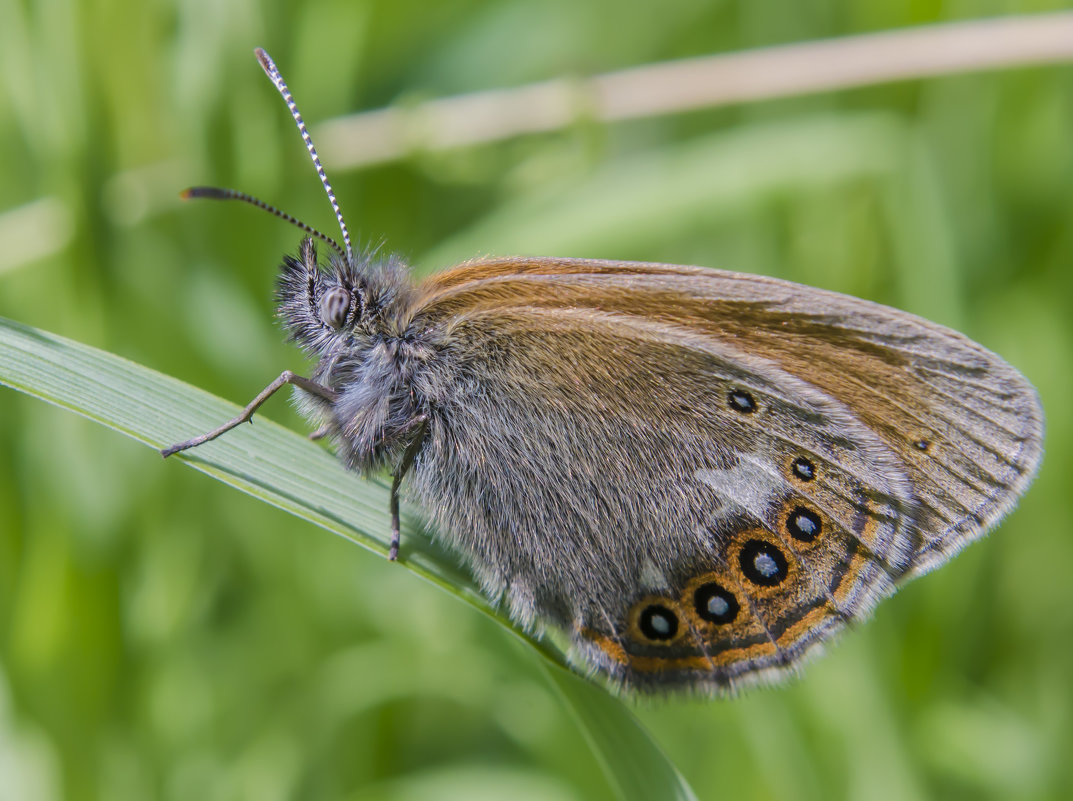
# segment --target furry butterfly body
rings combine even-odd
[[[721,690],[792,666],[844,624],[860,618],[900,583],[941,563],[1000,519],[1031,480],[1041,456],[1042,414],[1033,387],[1000,358],[956,332],[887,307],[789,282],[694,267],[566,259],[502,259],[471,262],[414,284],[399,259],[356,259],[348,245],[321,265],[311,239],[283,263],[278,312],[294,340],[318,361],[309,380],[284,375],[237,420],[169,452],[199,444],[248,418],[261,400],[284,383],[298,383],[305,409],[349,467],[366,473],[386,466],[394,470],[393,518],[400,490],[425,511],[434,532],[472,568],[488,594],[526,628],[555,625],[569,631],[580,664],[640,692],[674,689]],[[264,55],[263,64],[304,126],[276,69]]]

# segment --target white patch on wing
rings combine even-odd
[[[752,454],[740,454],[738,463],[733,467],[726,469],[705,469],[695,471],[694,477],[714,490],[725,507],[736,507],[758,520],[764,520],[768,509],[775,498],[786,489],[786,481],[769,459]]]
[[[639,582],[642,589],[649,592],[663,590],[669,586],[666,576],[659,570],[651,560],[646,558],[643,563]]]

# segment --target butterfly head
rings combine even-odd
[[[298,255],[284,257],[277,283],[277,315],[293,341],[312,355],[319,357],[335,355],[343,349],[361,353],[381,336],[395,334],[405,327],[414,291],[407,269],[401,259],[392,255],[364,254],[352,262],[338,252],[329,252],[326,259],[320,256],[313,236],[302,240]]]
[[[331,342],[352,332],[362,324],[367,305],[367,288],[362,276],[345,258],[333,253],[325,266],[320,264],[316,246],[312,236],[303,239],[297,256],[284,256],[277,287],[277,314],[293,339],[302,347],[312,350],[326,350]]]

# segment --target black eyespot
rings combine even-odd
[[[660,604],[651,604],[643,609],[639,618],[639,627],[643,635],[650,640],[663,641],[673,639],[678,630],[678,619],[674,612]]]
[[[927,440],[923,439],[919,439],[912,444],[917,449],[923,452],[928,451],[931,443]]]
[[[732,622],[738,614],[740,607],[734,595],[717,583],[709,582],[699,587],[694,594],[694,603],[697,614],[703,619],[712,623],[723,624]]]
[[[351,293],[343,287],[338,285],[330,288],[321,298],[319,304],[319,316],[324,323],[334,329],[339,329],[346,323],[351,307]]]
[[[738,412],[747,414],[752,413],[756,410],[757,406],[755,401],[751,394],[742,390],[732,390],[728,395],[728,402],[731,409]]]
[[[747,542],[742,548],[739,555],[740,566],[746,578],[751,582],[760,586],[771,587],[781,583],[788,577],[788,564],[786,558],[778,548],[768,542],[753,539]]]
[[[822,533],[822,521],[819,515],[808,509],[800,506],[794,508],[789,514],[787,520],[787,529],[793,538],[803,542],[812,542]]]
[[[797,457],[792,464],[792,470],[795,476],[799,479],[806,482],[811,481],[815,478],[816,472],[814,464],[809,460],[803,457]]]

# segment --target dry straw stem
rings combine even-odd
[[[505,139],[523,134],[558,130],[582,120],[609,122],[933,76],[1073,60],[1073,11],[1027,16],[1014,16],[938,25],[667,62],[576,80],[560,79],[510,89],[479,92],[426,102],[407,108],[390,108],[346,116],[323,123],[315,133],[328,163],[339,169],[396,160],[416,151],[434,151]]]

